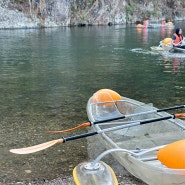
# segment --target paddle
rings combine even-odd
[[[185,108],[185,105],[181,105],[177,106],[166,108],[154,110],[143,112],[132,114],[125,115],[114,118],[98,121],[92,122],[88,122],[84,123],[72,128],[64,130],[56,131],[46,131],[46,133],[51,134],[55,134],[60,133],[67,132],[81,128],[87,127],[90,126],[97,124],[104,123],[117,120],[122,119],[128,118],[131,117],[138,116],[142,115],[155,113],[165,111],[172,110],[176,109]]]
[[[131,124],[123,125],[105,129],[87,133],[73,136],[65,138],[54,140],[48,142],[33,146],[24,148],[15,149],[11,149],[10,152],[18,154],[27,154],[37,152],[43,150],[52,146],[56,144],[60,144],[65,142],[67,141],[74,140],[86,137],[92,136],[97,134],[101,134],[105,132],[113,131],[121,129],[135,126],[149,123],[154,122],[170,119],[174,118],[172,119],[183,117],[185,116],[185,113],[180,113],[182,114],[176,114],[163,117],[150,119],[136,122]]]

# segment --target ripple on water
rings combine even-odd
[[[159,55],[159,53],[151,51],[152,50],[149,50],[141,48],[133,48],[135,49],[131,49],[130,51],[136,53],[149,55],[147,54],[158,55]]]
[[[167,52],[163,52],[162,55],[166,57],[173,58],[180,58],[184,59],[185,57],[185,53],[175,53]]]

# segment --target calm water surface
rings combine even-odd
[[[68,142],[34,154],[24,155],[16,155],[9,152],[10,148],[18,148],[37,144],[59,138],[87,132],[86,129],[60,135],[45,135],[44,130],[57,130],[71,127],[81,123],[87,120],[86,111],[86,104],[90,96],[96,91],[103,88],[110,88],[125,96],[147,103],[151,102],[157,107],[161,108],[176,105],[184,104],[185,78],[185,54],[159,54],[151,51],[149,47],[158,45],[159,41],[167,37],[171,37],[174,31],[173,29],[137,29],[136,27],[114,26],[110,27],[106,26],[98,27],[71,28],[18,30],[0,30],[0,103],[0,182],[8,182],[39,179],[52,179],[62,174],[71,174],[72,170],[78,163],[88,159],[87,150],[86,139],[82,139]],[[182,27],[185,33],[184,22],[179,22],[175,25]]]

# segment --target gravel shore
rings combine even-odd
[[[72,177],[60,177],[50,181],[46,180],[41,181],[37,180],[39,181],[27,182],[23,182],[9,183],[3,184],[5,183],[0,183],[0,185],[75,185]],[[134,177],[129,175],[121,176],[122,175],[118,176],[117,177],[119,185],[147,185]]]
[[[110,157],[105,158],[104,162],[110,166],[111,166],[115,173],[118,180],[118,184],[121,185],[146,185],[146,183],[145,183],[131,175],[126,171],[125,170],[112,156],[108,156]],[[26,181],[24,182],[6,183],[5,184],[0,182],[0,185],[75,185],[72,175],[71,176],[67,176],[61,175],[61,176],[55,179],[51,180],[37,180],[30,182]]]

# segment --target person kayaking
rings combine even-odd
[[[185,49],[185,45],[184,44],[183,46],[181,41],[183,40],[182,29],[181,28],[177,28],[175,32],[172,37],[172,40],[173,46],[180,48]]]

